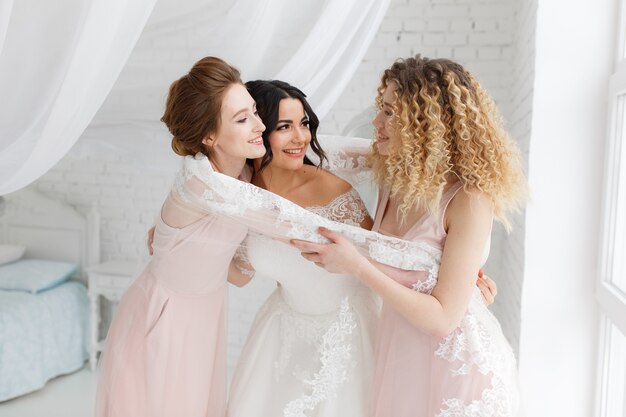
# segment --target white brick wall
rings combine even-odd
[[[141,85],[152,82],[152,75],[159,71],[172,81],[200,57],[211,53],[194,45],[193,34],[188,31],[180,37],[171,32],[166,43],[141,38],[126,69],[90,127],[71,153],[32,186],[85,212],[92,203],[97,204],[102,216],[102,259],[146,259],[145,235],[166,196],[176,168],[169,145],[169,137],[159,120],[168,85],[162,85],[154,93],[138,94]],[[527,140],[532,82],[532,49],[528,48],[533,32],[533,8],[524,4],[518,17],[513,0],[392,0],[387,16],[354,77],[330,113],[322,122],[321,132],[338,133],[357,115],[373,102],[381,71],[395,59],[419,53],[432,57],[451,57],[471,70],[492,95],[512,125],[514,136]],[[521,264],[518,257],[523,236],[517,231],[501,248],[496,236],[491,258],[502,259],[497,265],[516,265],[514,271],[494,267],[486,269],[498,280],[501,295],[495,308],[510,339],[516,345]],[[255,311],[274,287],[272,282],[258,281],[242,289],[231,288],[230,293],[229,334],[229,359],[231,367],[239,353]],[[115,143],[124,143],[137,151],[123,153],[115,149]]]
[[[55,197],[75,207],[81,212],[86,213],[92,204],[96,205],[101,215],[101,226],[102,260],[117,259],[145,259],[147,255],[145,247],[146,233],[152,224],[160,206],[168,191],[175,172],[175,166],[162,171],[142,169],[141,162],[135,155],[122,153],[115,149],[104,149],[96,144],[90,153],[86,155],[73,151],[51,170],[32,185],[44,193]],[[163,142],[162,146],[167,147],[169,143]]]
[[[515,3],[510,0],[447,0],[430,1],[420,0],[392,0],[388,12],[359,69],[334,107],[322,122],[320,131],[324,133],[340,133],[350,120],[373,103],[382,71],[398,58],[411,56],[418,53],[428,57],[442,57],[454,59],[469,69],[490,93],[503,110],[508,107],[511,79],[509,58],[513,55],[515,30]]]

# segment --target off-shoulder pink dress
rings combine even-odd
[[[226,408],[226,358],[225,303],[228,267],[235,251],[247,233],[246,228],[230,220],[209,215],[182,229],[172,228],[158,218],[153,242],[154,254],[149,264],[122,298],[109,331],[103,356],[96,405],[96,417],[224,417]]]
[[[497,320],[484,305],[479,289],[475,288],[469,307],[459,327],[447,337],[440,339],[418,329],[389,305],[383,304],[375,348],[376,354],[372,415],[376,417],[510,417],[518,415],[519,407],[515,358]],[[445,211],[450,201],[462,186],[458,182],[445,191],[441,201],[439,217],[425,215],[412,226],[402,238],[414,241],[422,241],[442,250],[446,239],[443,221]],[[424,272],[408,272],[380,265],[382,270],[402,285],[429,294],[436,284],[436,275],[430,276]],[[383,234],[389,234],[379,228],[390,194],[383,190],[373,229]]]

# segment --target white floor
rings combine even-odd
[[[0,403],[0,417],[92,417],[97,379],[97,372],[92,373],[87,366],[72,374],[58,377],[48,382],[44,388],[40,390],[15,399]]]

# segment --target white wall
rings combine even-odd
[[[94,120],[71,153],[33,186],[84,211],[92,202],[98,205],[102,213],[102,260],[146,258],[145,236],[170,186],[177,164],[169,147],[169,134],[159,121],[168,85],[163,85],[148,93],[143,91],[144,86],[155,83],[160,74],[170,74],[171,81],[181,75],[200,57],[209,54],[194,40],[201,39],[203,28],[181,20],[179,33],[167,33],[167,39],[155,38],[154,32],[141,38],[119,80]],[[511,119],[511,62],[516,53],[515,33],[517,25],[515,1],[509,0],[393,0],[380,29],[352,81],[329,115],[322,122],[321,132],[338,134],[354,115],[372,104],[381,71],[395,59],[418,53],[432,57],[449,57],[467,66],[494,97],[507,118]],[[229,359],[232,366],[239,352],[255,311],[275,284],[270,282],[258,281],[243,289],[231,288],[229,324]],[[494,269],[501,288],[502,307],[497,310],[514,345],[517,337],[516,314],[506,314],[509,304],[515,308],[519,305],[519,285],[515,286],[511,295],[506,295],[509,284],[506,272]],[[498,265],[499,249],[496,241],[491,256]]]
[[[492,309],[502,324],[503,330],[515,351],[518,352],[520,323],[521,295],[523,280],[525,225],[525,213],[512,215],[512,230],[509,234],[498,223],[494,227],[491,256],[485,268],[497,280],[499,291]],[[534,81],[535,43],[537,0],[527,0],[516,4],[515,34],[513,46],[514,50],[510,68],[511,80],[509,103],[505,108],[510,133],[517,141],[527,162],[531,131],[532,105]]]
[[[616,12],[616,0],[600,0],[595,2],[540,0],[537,12],[536,52],[531,137],[529,152],[529,178],[533,199],[526,212],[524,279],[521,319],[520,356],[520,377],[528,416],[553,416],[586,417],[593,415],[598,315],[594,294],[594,285],[596,281],[602,173],[607,115],[606,92],[612,65]]]
[[[512,135],[518,142],[526,157],[529,143],[534,63],[534,39],[536,2],[461,0],[397,0],[392,3],[379,31],[358,70],[342,97],[322,123],[322,132],[341,132],[347,124],[373,102],[382,71],[398,57],[405,57],[419,53],[429,57],[444,57],[454,59],[468,68],[493,97],[501,111]],[[518,349],[521,295],[523,269],[524,213],[512,218],[513,230],[509,235],[497,223],[494,228],[490,258],[484,268],[499,284],[498,296],[492,309],[500,321],[506,336],[517,353]]]
[[[468,68],[479,80],[506,113],[510,97],[509,92],[511,79],[509,63],[514,53],[513,43],[515,24],[515,1],[509,0],[392,0],[387,14],[380,28],[354,77],[330,113],[322,122],[321,132],[339,133],[354,116],[373,104],[382,71],[398,58],[411,56],[419,53],[427,57],[442,57],[454,59]]]

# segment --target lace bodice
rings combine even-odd
[[[352,365],[352,357],[358,350],[360,330],[354,335],[358,314],[353,303],[358,300],[357,305],[363,305],[363,299],[368,297],[369,291],[353,277],[341,274],[332,274],[302,258],[298,250],[279,241],[254,233],[249,233],[245,247],[245,256],[257,275],[275,279],[279,284],[277,301],[271,304],[280,319],[280,350],[274,360],[274,373],[277,382],[288,373],[302,383],[303,391],[289,400],[284,404],[283,417],[303,417],[306,411],[314,410],[321,402],[336,395],[337,391],[350,377]],[[325,206],[311,206],[306,209],[334,221],[357,226],[369,215],[357,191],[352,189],[334,198]],[[314,356],[302,357],[296,348],[304,346],[314,346]]]
[[[324,206],[310,206],[306,209],[321,216],[331,220],[355,226],[359,226],[365,218],[369,215],[365,206],[361,198],[353,187],[349,191],[338,196]]]
[[[355,278],[347,275],[330,273],[301,257],[300,251],[284,243],[256,233],[250,232],[246,242],[238,252],[238,259],[247,261],[250,270],[254,270],[257,275],[262,275],[279,282],[285,302],[296,311],[308,314],[321,314],[336,310],[344,297],[350,295],[359,284]],[[357,192],[353,189],[336,197],[325,206],[309,206],[307,210],[334,221],[357,226],[361,223],[368,213]],[[282,261],[277,263],[277,258]]]
[[[317,205],[306,207],[307,210],[330,220],[359,227],[362,222],[369,214],[364,203],[355,189],[351,188],[350,190],[337,196],[324,206]],[[254,277],[255,269],[251,264],[247,254],[248,239],[244,244],[237,249],[234,258],[234,263],[240,272],[250,277]]]

